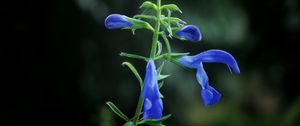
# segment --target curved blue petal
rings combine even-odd
[[[123,15],[117,14],[112,14],[108,16],[105,20],[105,26],[106,28],[111,29],[124,28],[129,27],[133,25],[133,23],[129,22]]]
[[[197,68],[197,70],[196,77],[198,82],[201,86],[203,90],[204,89],[207,88],[208,84],[208,77],[203,67],[203,65],[201,62]]]
[[[162,101],[160,97],[160,94],[158,86],[158,81],[156,67],[153,60],[151,59],[150,59],[147,65],[146,69],[146,73],[144,82],[144,86],[142,94],[142,96],[144,99],[144,109],[143,118],[146,119],[159,119],[162,117],[163,105]]]
[[[194,42],[200,41],[202,37],[202,35],[198,27],[193,25],[189,25],[184,27],[183,28],[175,33],[176,35],[177,36],[182,39],[184,39]]]
[[[185,56],[181,57],[178,61],[183,65],[190,68],[196,68],[198,67],[200,62],[207,63],[223,63],[229,66],[236,74],[240,74],[240,71],[237,63],[235,59],[232,55],[227,52],[226,51],[213,49],[214,50],[209,50],[201,53],[194,56]]]
[[[203,89],[202,89],[201,93],[202,99],[204,103],[205,107],[208,107],[208,105],[212,105],[218,103],[219,99],[220,101],[221,95],[217,90],[216,90],[212,87],[208,85],[207,88]]]

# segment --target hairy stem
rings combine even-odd
[[[161,0],[157,0],[157,18],[156,22],[155,29],[153,36],[152,46],[150,56],[150,58],[155,59],[157,47],[158,40],[159,36],[160,28],[161,12]],[[141,113],[144,102],[144,100],[142,96],[142,93],[139,98],[138,104],[135,114],[135,119],[133,120],[134,126],[137,126],[138,124],[139,117]]]
[[[161,34],[161,35],[164,41],[167,48],[168,56],[168,60],[170,60],[171,56],[171,51],[172,53],[171,48],[171,47],[168,39],[165,33]]]
[[[157,43],[159,35],[160,27],[161,23],[160,25],[161,15],[161,0],[157,0],[157,15],[156,19],[157,18],[156,22],[155,29],[153,36],[152,46],[150,56],[150,58],[154,59],[155,57],[156,52],[157,48]]]
[[[140,95],[137,108],[135,113],[134,126],[137,126],[138,125],[138,121],[141,113],[144,102],[144,100],[142,96],[143,95]]]

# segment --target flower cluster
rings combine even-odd
[[[199,28],[194,25],[186,25],[187,23],[179,18],[175,17],[172,17],[172,12],[178,12],[182,13],[182,11],[174,4],[161,5],[161,0],[157,0],[157,4],[147,1],[142,4],[140,8],[144,8],[147,10],[153,10],[157,12],[156,16],[152,16],[151,13],[147,14],[143,13],[135,16],[131,18],[120,14],[112,14],[107,17],[105,21],[105,27],[108,29],[129,29],[133,31],[144,28],[153,32],[153,36],[151,52],[149,58],[137,54],[121,53],[121,56],[137,59],[142,59],[147,61],[146,72],[144,82],[135,68],[128,62],[122,64],[128,66],[138,79],[140,83],[141,93],[135,117],[131,120],[120,111],[115,105],[110,102],[108,104],[115,113],[125,120],[126,120],[128,125],[131,124],[135,126],[139,124],[152,124],[159,125],[170,116],[163,117],[163,104],[162,99],[163,97],[159,90],[163,85],[165,77],[166,78],[170,76],[161,74],[164,64],[161,64],[157,70],[155,61],[162,59],[167,60],[191,69],[196,69],[196,78],[202,90],[200,94],[202,98],[205,107],[218,103],[221,97],[221,94],[209,84],[209,80],[205,70],[203,64],[208,63],[220,63],[225,64],[236,74],[241,74],[237,63],[234,57],[229,53],[225,51],[216,49],[208,50],[192,56],[190,56],[186,53],[173,53],[169,42],[169,38],[176,38],[181,40],[185,40],[193,42],[198,42],[203,38]],[[167,53],[161,54],[162,47],[162,43],[159,42],[159,37],[161,37],[165,43],[167,49]],[[146,20],[151,20],[157,23],[154,29]],[[141,112],[143,115],[142,119],[139,119]],[[167,12],[166,16],[161,13],[163,12]]]

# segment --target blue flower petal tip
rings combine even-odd
[[[240,74],[240,70],[238,64],[235,59],[231,54],[227,52],[222,50],[213,49],[211,50],[205,51],[196,55],[192,56],[184,56],[178,59],[179,62],[184,66],[190,68],[197,68],[201,62],[206,63],[221,63],[225,64],[230,67],[233,71],[234,73],[239,74]]]
[[[203,52],[203,56],[204,55],[202,60],[204,61],[202,62],[210,62],[223,63],[230,67],[233,71],[236,74],[240,74],[240,70],[238,65],[234,57],[229,53],[225,51],[216,49],[211,49],[213,50],[210,50]]]
[[[125,16],[124,15],[116,14],[112,14],[108,16],[105,20],[105,27],[109,29],[113,29],[124,28],[130,27],[134,24],[130,22],[125,18]]]
[[[188,40],[194,42],[200,41],[202,39],[202,35],[198,27],[194,25],[190,25],[183,27],[183,28],[175,33],[176,35],[177,36],[182,39]]]
[[[149,60],[149,61],[146,68],[146,73],[144,82],[144,86],[142,94],[143,99],[144,97],[143,118],[147,120],[150,119],[160,119],[162,116],[163,109],[163,105],[162,101],[160,97],[160,94],[158,86],[158,81],[156,67],[153,60]]]
[[[206,108],[208,108],[209,105],[217,104],[219,101],[222,95],[216,90],[212,87],[210,86],[209,85],[206,89],[202,89],[201,93],[202,99]]]

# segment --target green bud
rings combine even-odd
[[[179,8],[177,5],[173,4],[166,4],[168,5],[163,5],[161,9],[164,10],[177,11],[181,13],[183,13]]]
[[[150,9],[157,10],[157,5],[149,1],[147,1],[143,3],[140,7],[141,8]]]

